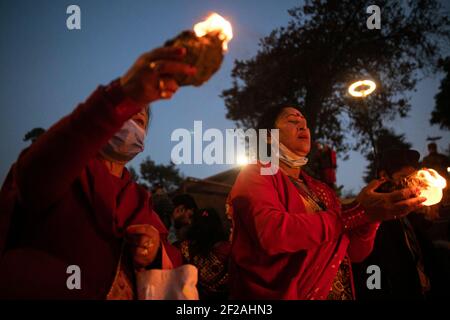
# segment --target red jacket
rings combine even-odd
[[[233,214],[234,229],[231,253],[230,278],[231,295],[233,299],[326,299],[341,261],[347,254],[352,261],[361,261],[371,252],[378,224],[366,224],[346,232],[341,217],[341,208],[339,200],[331,189],[324,184],[309,177],[302,170],[302,176],[310,188],[327,207],[327,211],[308,214],[295,186],[280,169],[275,175],[260,175],[260,165],[247,165],[239,175],[230,195]],[[352,209],[345,214],[353,214]]]
[[[7,176],[0,194],[0,298],[67,298],[104,299],[112,284],[117,267],[126,227],[133,224],[153,224],[160,232],[161,238],[167,247],[175,266],[181,264],[181,255],[166,243],[167,230],[152,209],[150,195],[146,190],[132,181],[126,170],[121,179],[112,176],[97,155],[98,151],[121,127],[125,121],[141,110],[141,106],[125,98],[117,81],[106,87],[100,87],[83,103],[78,106],[72,113],[55,124],[33,144],[21,154]],[[68,265],[78,265],[81,270],[81,290],[67,290],[66,281],[69,276],[66,272]]]

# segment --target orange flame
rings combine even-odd
[[[423,203],[426,206],[430,206],[438,203],[442,200],[443,194],[442,190],[446,187],[446,180],[441,176],[434,170],[425,168],[417,172],[415,177],[423,184],[420,196],[428,199]]]
[[[223,41],[223,49],[225,52],[228,48],[228,43],[233,37],[232,28],[230,23],[217,13],[211,13],[205,20],[194,25],[194,31],[197,37],[201,37],[211,32],[219,32],[219,39]]]

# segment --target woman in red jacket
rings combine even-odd
[[[234,226],[231,254],[230,273],[231,299],[352,299],[354,295],[352,281],[350,261],[361,261],[371,252],[375,235],[380,221],[391,219],[405,215],[418,208],[425,199],[417,197],[418,190],[406,189],[388,194],[380,194],[373,192],[383,181],[374,181],[361,191],[354,203],[347,208],[343,208],[333,190],[325,184],[311,178],[300,168],[307,163],[307,156],[310,150],[310,134],[306,120],[298,108],[289,106],[283,106],[269,110],[261,119],[259,129],[279,129],[279,168],[274,170],[272,175],[261,175],[261,163],[249,165],[242,169],[230,194]],[[277,143],[270,136],[268,142]]]
[[[159,99],[169,99],[178,90],[175,75],[193,75],[197,70],[181,62],[186,51],[181,48],[159,48],[141,56],[125,75],[106,86],[101,86],[69,115],[59,121],[27,149],[23,151],[11,169],[3,185],[0,196],[0,298],[44,298],[63,299],[67,298],[102,299],[134,298],[134,270],[148,267],[157,263],[161,245],[165,246],[175,265],[181,262],[181,255],[166,242],[167,230],[153,211],[149,193],[133,181],[125,167],[126,163],[143,150],[149,115],[148,104]],[[69,277],[78,269],[79,283]]]

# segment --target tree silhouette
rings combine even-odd
[[[139,182],[140,178],[139,175],[134,168],[135,167],[130,166],[129,165],[128,170],[133,181],[138,182]]]
[[[183,177],[179,171],[173,163],[166,165],[160,164],[156,165],[154,161],[147,157],[140,165],[140,171],[141,179],[152,189],[157,185],[159,185],[166,189],[169,193],[179,187],[183,181]]]
[[[246,128],[255,127],[258,118],[266,109],[274,105],[295,103],[300,106],[308,120],[313,137],[329,143],[338,151],[347,151],[353,148],[367,154],[371,149],[367,142],[371,135],[375,137],[385,121],[406,116],[410,108],[408,92],[414,89],[421,77],[436,70],[437,62],[441,57],[441,48],[449,42],[450,21],[437,0],[399,1],[377,1],[382,13],[380,30],[369,30],[366,25],[367,17],[366,8],[374,2],[349,0],[333,1],[307,0],[304,5],[288,11],[291,18],[287,26],[275,30],[260,41],[260,48],[255,57],[247,60],[237,60],[232,71],[233,85],[221,93],[228,111],[227,118],[236,121],[238,126]],[[374,80],[378,86],[376,92],[364,99],[356,99],[346,94],[350,82],[366,77]],[[352,133],[358,143],[352,144],[346,139]]]
[[[31,143],[34,143],[40,135],[42,135],[46,130],[42,128],[38,127],[36,128],[34,128],[25,134],[23,141],[31,141]]]
[[[432,112],[430,122],[432,124],[438,124],[441,129],[445,129],[450,130],[450,57],[445,58],[447,59],[441,61],[440,66],[445,73],[446,74],[442,80],[440,86],[439,91],[435,97],[435,106]]]

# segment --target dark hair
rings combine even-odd
[[[281,104],[274,107],[269,108],[263,113],[259,119],[258,124],[258,130],[260,129],[264,129],[268,130],[273,129],[275,128],[275,124],[278,118],[285,108],[293,108],[301,112],[300,107],[299,108],[296,104],[292,104],[286,103],[285,104]]]
[[[428,144],[428,149],[431,150],[429,149],[436,150],[437,150],[437,144],[433,142]]]
[[[182,205],[187,209],[191,209],[195,210],[197,209],[197,205],[193,197],[188,194],[182,194],[175,196],[172,200],[174,207],[178,207],[178,206]]]
[[[258,144],[256,153],[260,159],[260,155],[259,149],[260,139],[264,139],[260,134],[259,130],[263,129],[267,130],[267,137],[271,136],[270,135],[270,130],[275,128],[275,124],[279,116],[280,116],[284,109],[289,108],[293,108],[301,112],[300,107],[296,106],[296,104],[285,103],[266,109],[259,119],[257,127]],[[267,144],[266,151],[268,157],[272,156],[271,155],[271,148],[269,144]]]
[[[211,208],[207,208],[201,209],[195,211],[193,216],[191,225],[188,230],[186,236],[187,240],[191,241],[190,252],[191,256],[200,255],[207,255],[216,243],[227,240],[228,238],[223,226],[221,218],[215,209]]]

